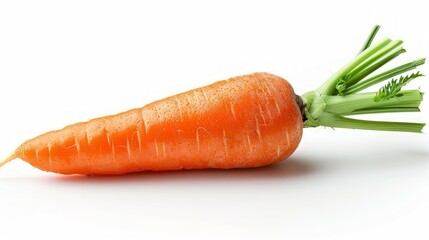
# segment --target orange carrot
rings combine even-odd
[[[286,158],[297,148],[302,135],[303,123],[300,109],[295,99],[295,94],[290,84],[280,77],[266,73],[255,73],[233,78],[157,101],[137,109],[68,126],[63,129],[46,133],[23,143],[5,162],[17,158],[21,158],[37,168],[47,171],[65,174],[118,174],[150,170],[155,171],[166,170],[217,168],[221,169],[256,167],[270,164]]]

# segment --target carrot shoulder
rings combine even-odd
[[[1,165],[15,158],[21,158],[39,169],[64,174],[118,174],[150,170],[156,171],[165,170],[216,168],[226,169],[264,166],[287,158],[297,147],[301,139],[303,126],[301,112],[295,100],[295,94],[289,83],[280,77],[266,73],[256,73],[232,78],[157,101],[140,108],[134,109],[119,114],[94,119],[87,122],[73,124],[63,129],[46,133],[25,142],[7,159]]]

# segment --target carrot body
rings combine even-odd
[[[255,73],[236,77],[163,99],[149,104],[141,108],[134,109],[115,115],[98,118],[86,122],[73,124],[63,129],[46,133],[23,143],[12,156],[23,159],[35,167],[47,171],[65,174],[118,174],[150,170],[156,171],[167,170],[217,168],[226,169],[264,166],[284,159],[293,153],[301,140],[303,126],[301,112],[295,100],[295,94],[290,84],[280,77],[266,73]]]

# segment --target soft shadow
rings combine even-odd
[[[206,181],[204,182],[223,181],[262,181],[278,179],[301,177],[314,171],[314,166],[305,161],[301,161],[296,158],[290,158],[290,159],[271,165],[257,168],[237,169],[222,170],[218,169],[190,170],[150,172],[131,173],[122,175],[93,176],[75,175],[66,176],[60,175],[55,175],[53,179],[57,182],[70,183],[93,183],[102,184],[138,182],[153,182],[151,181],[162,182],[193,181],[197,182]]]
[[[350,165],[366,167],[372,167],[381,166],[388,167],[407,166],[419,164],[424,164],[429,162],[429,152],[419,149],[400,149],[402,148],[390,149],[383,148],[381,149],[371,149],[363,151],[360,151],[351,156],[344,158],[333,158],[329,160],[329,165],[335,164],[339,166],[345,164]]]
[[[384,171],[401,169],[406,168],[413,168],[417,169],[421,167],[425,168],[429,162],[429,153],[426,149],[403,147],[400,146],[393,148],[389,146],[373,146],[365,148],[351,147],[338,151],[334,154],[328,151],[318,152],[320,153],[308,152],[296,153],[304,159],[309,159],[309,165],[315,169],[317,169],[317,172],[322,174],[327,173],[332,174],[332,172],[363,171],[361,172],[374,171]]]

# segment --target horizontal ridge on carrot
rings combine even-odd
[[[385,38],[374,44],[371,43],[380,27],[376,25],[356,57],[334,74],[317,89],[306,93],[301,96],[296,95],[292,87],[284,78],[268,73],[254,73],[235,77],[156,101],[145,106],[114,115],[94,119],[87,122],[77,123],[58,130],[46,133],[24,142],[7,158],[0,163],[1,166],[17,157],[42,170],[63,174],[120,174],[132,172],[214,168],[223,169],[256,167],[268,165],[285,159],[291,155],[299,145],[304,127],[325,126],[329,127],[387,131],[422,132],[425,123],[418,123],[360,120],[350,116],[362,114],[377,114],[393,112],[417,112],[423,99],[423,93],[418,90],[401,90],[411,80],[424,76],[418,71],[407,75],[400,75],[426,63],[424,58],[401,65],[392,69],[374,74],[375,71],[404,52],[402,41]],[[361,92],[369,87],[390,80],[377,92]]]

